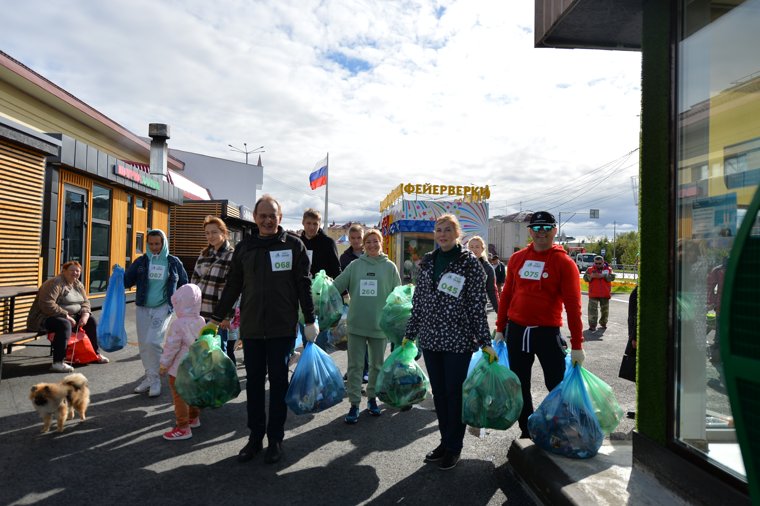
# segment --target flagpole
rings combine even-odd
[[[328,214],[328,190],[330,178],[329,173],[329,151],[326,157],[327,176],[327,180],[325,186],[325,197],[324,220],[324,227],[329,227]]]

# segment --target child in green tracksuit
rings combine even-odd
[[[369,381],[367,386],[368,410],[371,416],[378,416],[382,413],[375,400],[375,385],[377,376],[383,364],[386,345],[386,338],[379,326],[381,312],[387,297],[401,282],[397,268],[382,251],[382,236],[378,230],[372,229],[367,232],[363,238],[364,254],[350,264],[333,282],[339,293],[348,290],[351,300],[349,307],[347,322],[348,334],[348,395],[351,406],[345,422],[349,424],[358,423],[365,352],[368,351],[369,373]]]

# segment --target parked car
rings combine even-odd
[[[589,267],[593,265],[594,261],[594,257],[598,255],[592,253],[585,253],[576,255],[576,264],[580,272],[584,272]]]

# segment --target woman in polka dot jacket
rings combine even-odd
[[[465,427],[461,420],[462,404],[462,388],[472,353],[480,347],[490,356],[494,357],[486,314],[485,273],[473,253],[463,249],[460,241],[461,229],[456,216],[448,214],[440,217],[435,224],[434,238],[439,248],[425,256],[422,261],[414,294],[412,314],[406,329],[407,339],[416,339],[418,347],[422,350],[432,389],[441,438],[440,445],[426,455],[425,462],[438,462],[441,469],[450,469],[456,466],[462,449]]]

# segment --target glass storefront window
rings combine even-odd
[[[400,234],[398,242],[402,248],[400,256],[401,262],[401,277],[403,283],[412,283],[416,284],[419,270],[419,265],[424,255],[433,250],[435,246],[432,233],[413,233],[405,232]]]
[[[106,291],[109,277],[110,257],[111,202],[111,189],[93,185],[92,194],[92,221],[90,243],[90,270],[89,293],[101,293]]]
[[[760,73],[756,55],[760,37],[760,0],[725,2],[684,0],[681,5],[681,28],[678,47],[677,93],[676,260],[676,318],[674,331],[676,340],[675,435],[678,441],[715,465],[742,479],[747,479],[733,424],[720,355],[718,327],[725,270],[736,231],[760,181]]]

